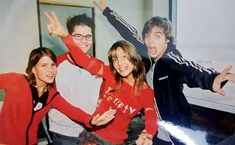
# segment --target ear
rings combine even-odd
[[[31,71],[32,71],[33,74],[37,73],[36,72],[35,67],[33,67]]]

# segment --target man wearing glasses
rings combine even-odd
[[[57,89],[64,98],[69,102],[75,106],[77,106],[82,109],[88,113],[92,114],[95,110],[99,94],[99,91],[102,80],[93,76],[88,72],[76,64],[73,60],[72,56],[68,53],[65,53],[57,57],[58,66],[56,80],[56,85]],[[58,145],[77,145],[78,138],[79,134],[83,131],[83,127],[77,123],[72,121],[67,117],[55,109],[49,112],[49,121],[50,129],[53,133],[53,144]],[[67,19],[66,25],[69,33],[73,38],[74,42],[86,53],[88,52],[92,45],[93,41],[93,35],[94,23],[91,18],[85,14],[77,15]]]

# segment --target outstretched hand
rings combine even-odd
[[[49,12],[44,12],[45,17],[46,17],[49,22],[48,27],[47,25],[48,32],[50,35],[53,34],[57,35],[61,37],[65,37],[67,34],[67,32],[62,26],[58,20],[57,16],[56,16],[55,12],[51,12],[51,14],[47,13]]]
[[[217,76],[216,77],[214,80],[213,85],[213,91],[219,94],[224,96],[225,95],[225,91],[223,89],[222,91],[221,84],[221,83],[227,80],[230,80],[235,82],[235,78],[234,74],[233,77],[229,72],[232,68],[232,66],[228,66],[228,67],[221,71],[221,73]]]
[[[110,109],[101,115],[98,114],[92,118],[91,123],[92,125],[99,126],[104,125],[111,121],[115,116],[116,110]]]
[[[102,0],[96,1],[98,0],[94,1],[93,0],[94,5],[102,11],[105,11],[103,10],[107,7],[107,3],[106,0]]]
[[[145,129],[144,131],[143,129],[142,133],[141,133],[136,141],[136,145],[152,145],[153,144],[152,139],[152,135],[148,134]]]

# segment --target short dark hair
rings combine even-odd
[[[146,34],[150,32],[148,31],[151,31],[152,28],[155,27],[163,28],[165,37],[169,40],[172,41],[173,41],[172,30],[171,26],[171,22],[166,18],[161,17],[159,16],[155,16],[157,17],[153,17],[145,23],[142,33],[142,38],[144,39]]]
[[[90,17],[85,14],[80,14],[82,15],[76,15],[72,17],[69,17],[66,22],[67,29],[69,33],[69,34],[73,34],[71,33],[74,32],[74,27],[78,25],[86,25],[92,29],[92,32],[95,26],[93,21]]]

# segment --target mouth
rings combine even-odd
[[[88,47],[88,45],[81,45],[80,48],[84,49]]]
[[[122,67],[118,67],[120,68],[118,69],[120,73],[123,73],[128,70],[128,67],[126,66],[120,66]]]
[[[50,79],[54,79],[55,75],[53,74],[48,74],[50,75],[45,76]]]
[[[149,47],[148,49],[149,53],[153,54],[157,53],[157,48],[155,47]]]

